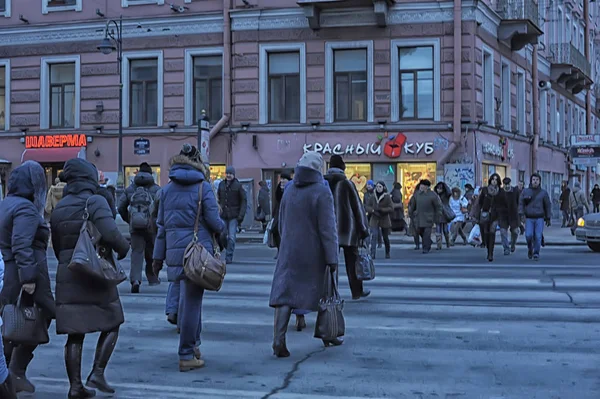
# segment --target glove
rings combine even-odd
[[[546,219],[545,222],[546,226],[549,227],[551,226],[551,221],[550,219]]]
[[[36,287],[36,283],[27,283],[22,285],[22,288],[27,294],[32,295],[34,294]]]
[[[154,261],[153,259],[152,266],[153,272],[155,276],[158,276],[163,267],[163,262],[164,261],[155,259]]]
[[[327,265],[330,269],[330,270],[333,274],[337,269],[338,265],[336,264],[331,264]]]

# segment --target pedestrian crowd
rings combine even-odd
[[[127,278],[118,262],[131,253],[129,281],[133,295],[142,291],[142,269],[149,285],[161,284],[159,274],[166,265],[169,284],[165,306],[166,320],[179,329],[179,371],[199,369],[205,364],[200,351],[204,287],[189,277],[186,264],[192,244],[198,244],[215,260],[224,252],[224,264],[233,263],[237,233],[245,217],[248,202],[246,191],[232,166],[227,167],[225,179],[215,186],[197,148],[187,143],[170,161],[169,184],[160,188],[149,165],[143,162],[130,185],[120,195],[117,202],[105,176],[92,163],[78,158],[67,161],[55,184],[47,190],[44,168],[31,160],[14,169],[9,177],[7,198],[0,203],[0,298],[4,319],[3,333],[11,331],[0,343],[0,398],[16,398],[16,393],[36,391],[25,374],[37,347],[48,342],[48,328],[55,319],[57,335],[67,335],[64,357],[69,384],[68,399],[95,397],[94,389],[111,394],[116,392],[105,379],[105,370],[117,343],[120,326],[126,321],[116,285]],[[408,201],[407,224],[400,183],[394,183],[390,193],[384,181],[368,181],[363,200],[346,174],[346,164],[340,155],[331,156],[327,173],[322,155],[306,151],[293,171],[282,173],[273,194],[273,207],[268,183],[260,181],[255,218],[260,223],[271,247],[278,248],[269,304],[274,310],[273,354],[278,357],[291,356],[286,344],[287,327],[293,313],[299,332],[306,327],[305,314],[323,311],[325,292],[337,283],[339,253],[343,253],[347,278],[353,301],[371,295],[364,285],[365,279],[356,267],[377,258],[377,250],[383,246],[385,258],[391,258],[390,231],[404,231],[414,237],[415,249],[429,253],[435,236],[436,250],[452,247],[460,235],[464,245],[471,242],[487,249],[487,260],[493,261],[496,233],[499,229],[505,256],[513,253],[519,232],[526,234],[529,259],[539,259],[544,227],[551,224],[551,202],[538,174],[532,174],[529,187],[512,187],[510,179],[493,174],[484,188],[465,185],[465,193],[440,181],[432,189],[430,180],[421,180]],[[561,197],[564,227],[590,207],[577,182],[571,191],[565,184]],[[89,242],[98,258],[111,269],[100,276],[83,272],[77,260],[84,242]],[[100,331],[91,372],[84,383],[81,370],[84,336]],[[14,308],[27,308],[37,317],[29,332],[14,327]],[[51,290],[47,254],[49,241],[58,263],[55,291]],[[326,347],[343,345],[343,333],[319,335]],[[119,215],[129,225],[130,242],[121,234],[114,219]],[[600,203],[600,189],[597,185],[591,195],[595,209]],[[468,223],[473,224],[472,231],[464,230]]]

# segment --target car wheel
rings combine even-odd
[[[595,252],[600,252],[600,242],[588,242],[587,244],[590,249]]]

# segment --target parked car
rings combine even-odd
[[[585,242],[592,251],[596,252],[600,252],[600,213],[592,213],[583,216],[577,220],[577,227],[575,231],[575,235],[577,240]]]

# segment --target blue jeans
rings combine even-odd
[[[3,384],[6,380],[9,374],[7,365],[6,360],[4,355],[4,351],[2,339],[0,334],[0,384]]]
[[[236,218],[231,220],[225,220],[225,225],[227,237],[226,260],[228,262],[232,262],[235,248],[237,231],[238,227],[238,222]]]
[[[166,300],[166,308],[165,312],[168,316],[168,314],[179,314],[180,305],[180,301],[181,281],[177,281],[169,283]]]
[[[180,311],[178,318],[180,325],[180,331],[179,354],[180,360],[191,360],[194,356],[194,349],[200,346],[201,342],[200,338],[202,327],[202,306],[204,289],[198,286],[187,279],[183,279],[180,284],[181,286],[181,298]]]
[[[544,218],[527,218],[525,226],[525,234],[529,252],[535,256],[539,256],[540,251],[541,247],[544,224]]]

